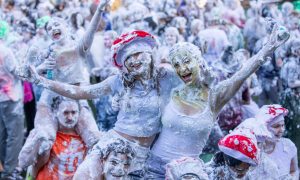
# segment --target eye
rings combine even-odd
[[[189,59],[187,59],[183,62],[186,63],[190,63],[192,61]]]
[[[124,164],[125,169],[126,168],[129,168],[130,164],[128,163]]]
[[[59,26],[60,24],[57,22],[54,23],[55,26]]]
[[[111,163],[114,167],[115,166],[118,164],[117,161],[113,161],[115,160],[111,161]]]
[[[174,66],[176,68],[180,67],[179,66],[179,63],[175,63]]]
[[[71,111],[71,112],[73,115],[76,114],[76,111]]]
[[[49,31],[53,28],[51,26],[48,26],[47,31]]]

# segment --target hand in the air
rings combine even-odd
[[[41,81],[41,76],[39,76],[39,75],[34,67],[35,66],[24,65],[22,66],[17,68],[16,72],[16,76],[17,75],[22,79],[28,81],[32,83],[39,84]]]
[[[98,6],[98,8],[102,11],[104,11],[107,5],[109,4],[110,0],[100,0],[100,2]]]
[[[267,20],[268,27],[268,31],[271,32],[268,38],[267,44],[266,45],[270,47],[270,50],[274,50],[277,48],[289,39],[290,35],[290,34],[287,29],[283,26],[279,26],[277,22],[270,18],[265,19]]]

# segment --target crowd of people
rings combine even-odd
[[[208,180],[299,180],[300,143],[300,1],[260,0],[128,0],[1,0],[0,16],[0,179],[7,180],[34,179],[41,180],[80,179],[99,180],[136,179],[171,180],[191,179]]]

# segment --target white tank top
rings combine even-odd
[[[166,107],[164,112],[162,116],[162,121],[163,127],[158,139],[154,145],[152,149],[152,153],[166,161],[170,161],[185,156],[197,158],[201,153],[207,141],[212,128],[214,124],[213,114],[208,105],[205,110],[200,113],[195,114],[190,116],[183,114],[177,110],[172,99]]]

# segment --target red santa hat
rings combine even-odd
[[[140,30],[136,30],[131,32],[123,34],[114,41],[112,46],[113,54],[113,59],[114,63],[117,67],[122,68],[124,65],[125,60],[131,55],[136,53],[143,52],[152,52],[153,48],[156,46],[156,42],[153,36],[150,34],[144,31]]]
[[[258,113],[256,114],[255,118],[262,121],[266,122],[268,126],[272,125],[284,119],[285,118],[279,118],[285,116],[288,114],[288,110],[280,105],[276,104],[271,104],[273,105],[265,105],[260,108]]]
[[[252,165],[255,166],[258,164],[258,157],[259,151],[254,133],[254,132],[248,129],[237,129],[232,132],[221,139],[218,143],[219,149],[225,154],[241,161]]]

